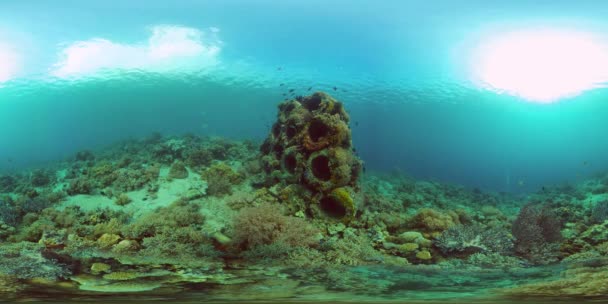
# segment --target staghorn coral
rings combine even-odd
[[[254,248],[261,245],[268,245],[278,243],[292,247],[309,246],[313,246],[318,242],[316,238],[318,231],[313,227],[302,219],[283,215],[278,207],[270,204],[263,204],[257,207],[251,207],[243,208],[234,219],[234,224],[235,230],[233,240],[236,245],[241,248],[248,249]]]

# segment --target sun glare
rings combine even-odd
[[[568,97],[576,96],[585,91],[600,87],[608,81],[608,46],[596,36],[590,33],[560,30],[523,30],[510,32],[490,37],[481,43],[473,57],[473,77],[480,86],[498,92],[518,96],[532,102],[549,103]]]
[[[19,63],[20,59],[16,52],[9,46],[0,42],[0,83],[7,81],[14,78],[19,69]]]

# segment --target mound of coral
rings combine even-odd
[[[358,179],[361,173],[362,163],[353,152],[349,122],[349,117],[342,104],[327,94],[318,92],[308,96],[286,101],[280,104],[276,122],[272,126],[271,131],[261,148],[261,159],[268,185],[279,184],[289,193],[283,194],[285,199],[303,202],[302,211],[316,217],[326,217],[338,219],[346,223],[354,218],[356,212],[355,195],[358,190]]]

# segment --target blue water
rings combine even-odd
[[[534,26],[559,26],[607,33],[608,3],[601,1],[512,1],[501,3],[482,1],[270,1],[102,1],[7,1],[0,2],[0,46],[10,44],[20,58],[19,68],[10,79],[0,83],[0,171],[10,171],[66,157],[79,150],[97,148],[125,138],[141,137],[157,131],[167,134],[189,133],[263,140],[276,114],[276,105],[290,88],[302,95],[318,90],[326,91],[345,103],[351,115],[354,143],[368,170],[396,171],[420,178],[438,180],[498,191],[520,192],[537,190],[542,185],[573,182],[608,169],[607,92],[598,89],[554,104],[542,105],[475,87],[468,75],[470,49],[481,36],[496,30]],[[175,60],[140,58],[150,47],[154,29],[192,29],[202,37],[187,37],[186,42],[199,42],[206,48],[201,55],[179,54]],[[101,39],[114,47],[85,57],[79,66],[110,67],[81,74],[70,74],[60,68],[68,47]]]

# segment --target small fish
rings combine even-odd
[[[337,91],[337,87],[335,85],[333,88],[334,91]]]
[[[11,162],[12,164],[13,160],[12,158],[8,158],[7,160],[10,164]]]
[[[311,87],[310,87],[306,90],[309,91],[313,88]]]
[[[278,67],[277,70],[280,71],[282,70],[282,67]]]
[[[284,86],[284,83],[280,83],[280,86]]]
[[[283,92],[282,96],[286,96],[288,94],[284,93]]]
[[[343,89],[341,90],[344,92],[349,92],[347,90]]]
[[[357,122],[356,120],[354,123],[355,126],[358,126],[359,124],[358,120]]]
[[[289,89],[289,93],[291,93],[295,91],[295,89]]]
[[[587,166],[588,164],[587,160],[586,162],[585,160],[583,163],[584,166]]]

